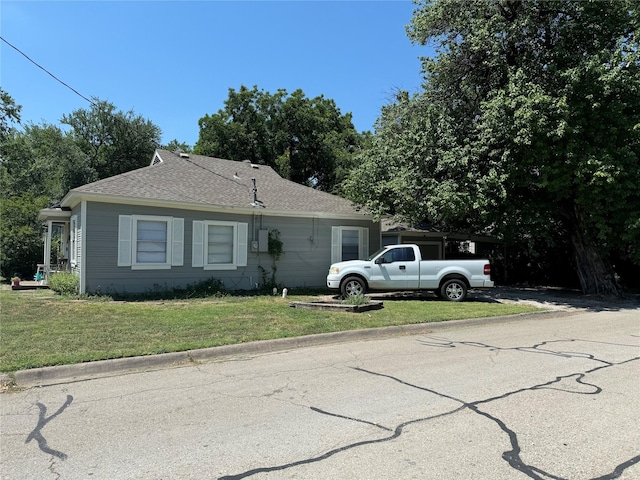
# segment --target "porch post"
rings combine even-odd
[[[44,258],[45,270],[44,274],[46,279],[48,280],[51,266],[51,252],[52,230],[53,221],[48,219],[47,224],[47,228],[45,242]]]

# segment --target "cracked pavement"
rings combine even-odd
[[[33,388],[0,396],[1,479],[273,479],[277,478],[466,479],[640,479],[640,310],[636,308],[577,310],[571,315],[517,318],[508,323],[442,327],[432,333],[310,347],[273,353],[245,355],[197,364]]]

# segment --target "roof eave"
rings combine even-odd
[[[254,207],[249,204],[245,207],[239,206],[229,206],[184,202],[178,202],[167,200],[142,198],[87,192],[70,191],[61,202],[62,207],[74,207],[83,201],[91,201],[95,202],[167,208],[201,211],[231,213],[249,215],[258,213],[271,216],[305,217],[327,218],[351,220],[373,220],[373,216],[365,213],[344,213],[317,211],[297,211]]]

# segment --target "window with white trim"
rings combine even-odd
[[[247,265],[247,249],[248,223],[218,221],[193,221],[193,234],[192,267],[201,267],[207,270],[232,270],[238,267]]]
[[[369,229],[364,227],[334,226],[332,229],[332,254],[331,263],[335,263],[343,261],[358,259],[366,259],[369,255]]]
[[[119,219],[118,242],[118,266],[129,266],[133,269],[169,269],[173,266],[183,266],[184,219],[164,216],[120,215]]]

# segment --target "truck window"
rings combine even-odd
[[[415,261],[415,254],[413,248],[409,247],[405,248],[398,248],[392,249],[386,252],[382,257],[383,261],[382,263],[402,262]]]
[[[405,248],[400,248],[395,250],[396,254],[397,254],[397,258],[394,259],[394,261],[406,262],[415,260],[415,256],[414,249],[410,247],[403,247]]]

